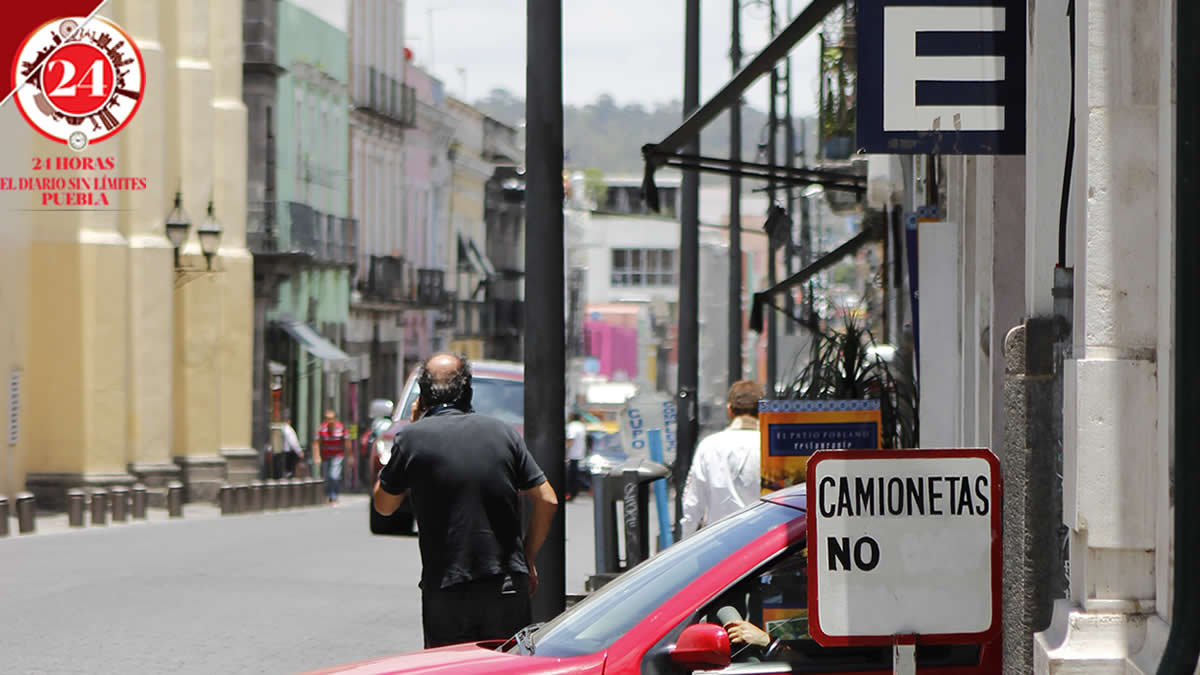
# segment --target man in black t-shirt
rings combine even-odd
[[[394,512],[408,495],[419,526],[419,543],[422,560],[422,617],[426,648],[487,639],[507,639],[530,622],[530,596],[536,591],[538,578],[534,560],[544,540],[557,507],[556,495],[516,430],[499,420],[472,412],[471,406],[471,369],[465,357],[438,353],[425,362],[418,376],[420,395],[413,413],[414,422],[397,433],[391,458],[381,472],[373,496],[374,508],[384,516]],[[519,494],[529,497],[533,507],[527,534],[522,538]]]

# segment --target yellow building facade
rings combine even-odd
[[[257,455],[250,447],[253,264],[245,243],[246,110],[242,100],[242,0],[112,0],[103,12],[133,37],[145,61],[146,87],[138,113],[118,135],[77,153],[42,137],[22,119],[11,102],[0,109],[0,138],[5,176],[29,176],[32,156],[113,157],[117,165],[111,176],[146,178],[145,190],[108,193],[110,205],[92,210],[47,210],[35,194],[8,191],[0,195],[0,312],[13,319],[0,327],[0,363],[9,382],[9,427],[5,461],[0,463],[0,493],[34,491],[40,506],[60,506],[69,488],[145,483],[154,490],[175,479],[184,482],[189,499],[210,499],[224,480],[241,480],[257,474]],[[177,267],[164,225],[178,190],[191,227]],[[195,230],[205,222],[210,199],[222,234],[212,273],[207,271]],[[41,172],[41,176],[75,176],[72,172]]]

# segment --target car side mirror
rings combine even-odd
[[[394,405],[393,401],[386,399],[373,399],[369,405],[368,415],[371,419],[382,418],[390,418],[394,410]]]
[[[728,634],[722,626],[709,623],[700,623],[686,627],[669,655],[673,664],[688,671],[707,669],[712,670],[724,668],[731,664],[731,648]]]

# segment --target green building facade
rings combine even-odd
[[[274,194],[266,208],[273,208],[280,255],[288,260],[289,273],[279,282],[276,302],[266,317],[275,325],[293,326],[305,324],[334,346],[343,346],[349,313],[351,266],[354,260],[355,223],[348,218],[348,186],[349,82],[347,33],[286,0],[278,3],[277,34],[277,65],[284,70],[278,79],[277,104],[271,114],[273,157]],[[324,407],[332,407],[347,421],[350,403],[347,399],[347,362],[322,356],[292,330],[292,335],[274,341],[272,360],[287,366],[283,381],[282,406],[291,410],[292,423],[306,444],[319,424]]]

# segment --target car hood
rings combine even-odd
[[[548,674],[597,675],[603,672],[604,653],[568,658],[526,656],[495,651],[498,642],[484,642],[451,646],[368,660],[353,664],[315,671],[309,675],[371,675],[444,673],[502,675],[523,673]]]

